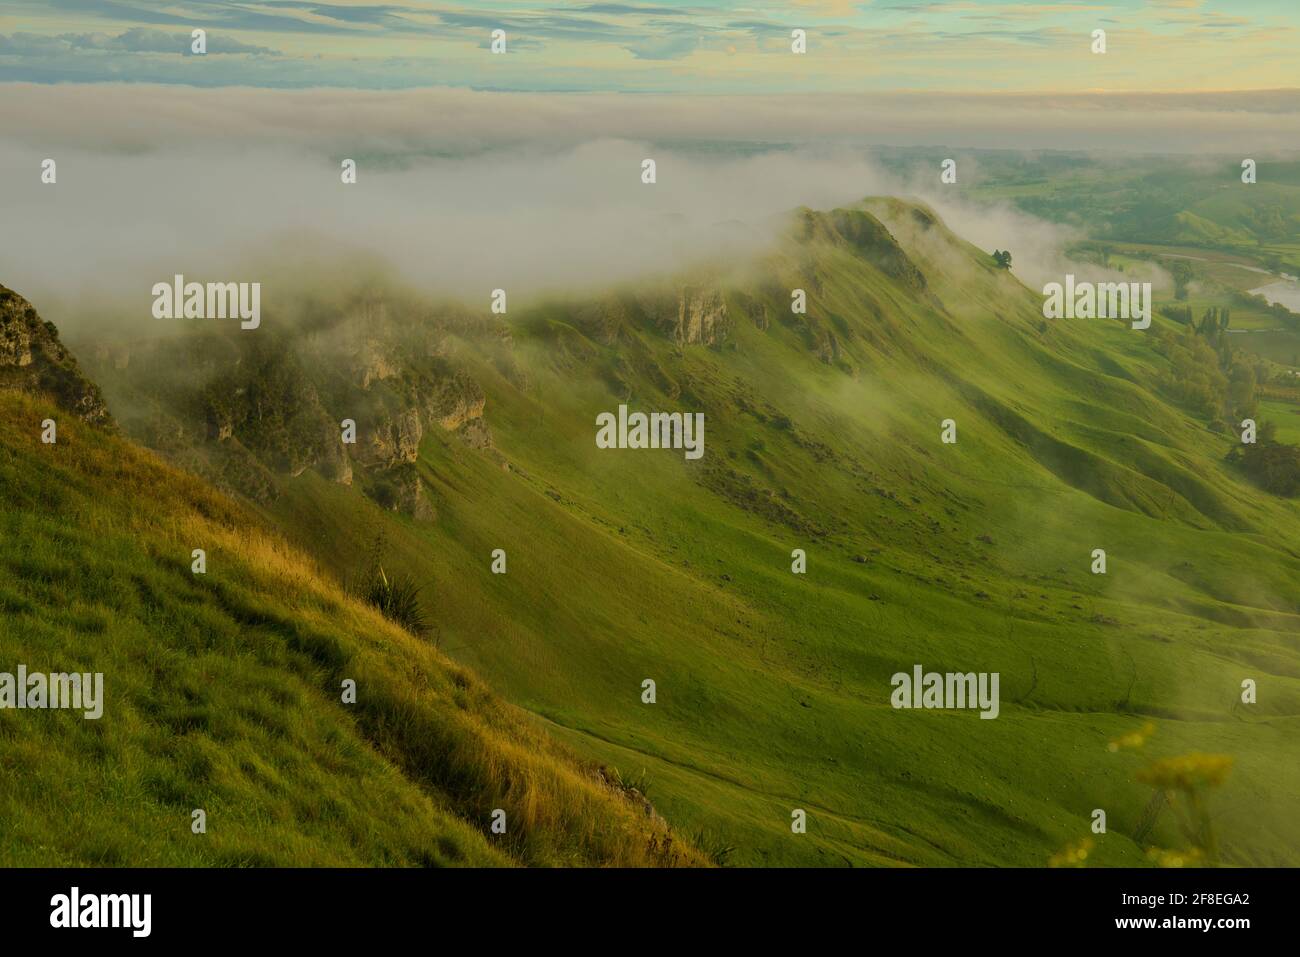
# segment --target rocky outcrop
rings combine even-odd
[[[368,341],[354,360],[354,375],[361,389],[369,389],[373,383],[394,377],[400,372],[398,364],[376,343]]]
[[[371,494],[380,505],[391,510],[401,512],[419,520],[428,521],[437,517],[414,463],[405,463],[387,470],[376,477]]]
[[[482,388],[474,380],[464,373],[457,373],[439,382],[425,398],[424,404],[429,420],[447,431],[455,431],[470,421],[482,418],[486,401]]]
[[[679,295],[678,316],[674,337],[679,344],[700,344],[712,346],[725,341],[731,328],[725,300],[719,290],[695,286],[685,286]]]
[[[238,358],[216,375],[200,391],[197,404],[205,423],[207,440],[221,445],[236,439],[274,472],[296,476],[324,461],[340,440],[338,421],[327,410],[309,369],[282,342],[266,336],[252,341],[240,351]]]
[[[402,302],[391,308],[375,295],[336,309],[314,303],[305,306],[300,326],[262,329],[255,334],[186,331],[133,344],[128,351],[116,343],[102,343],[90,353],[91,365],[130,414],[123,427],[171,459],[261,503],[275,500],[285,478],[313,470],[328,480],[354,486],[384,506],[420,518],[434,517],[428,489],[416,468],[422,441],[444,431],[502,463],[484,418],[486,395],[457,356],[471,342],[477,358],[488,352],[499,367],[513,365],[508,329],[451,312],[426,315],[420,305]]]
[[[480,450],[494,450],[491,433],[484,419],[480,417],[468,420],[455,431],[469,447]]]
[[[351,485],[353,480],[353,469],[351,460],[344,451],[342,444],[328,446],[324,460],[316,466],[324,478],[346,485]]]
[[[84,421],[95,425],[110,426],[114,424],[98,387],[82,373],[76,360],[60,342],[57,330],[52,323],[42,321],[29,302],[11,290],[0,285],[0,387],[17,389],[47,396],[60,406]]]
[[[424,431],[419,410],[415,408],[408,408],[394,414],[384,416],[359,436],[357,457],[359,462],[367,467],[388,468],[416,461]]]

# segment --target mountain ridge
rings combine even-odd
[[[382,307],[392,337],[362,341],[366,374],[340,382],[338,366],[302,364],[330,424],[354,417],[361,437],[381,432],[444,381],[458,381],[476,415],[452,429],[427,426],[388,439],[431,510],[397,509],[378,487],[389,469],[354,465],[351,488],[319,468],[265,470],[276,494],[251,498],[254,509],[341,580],[354,576],[371,541],[387,566],[421,581],[440,648],[485,675],[504,697],[538,715],[574,750],[627,776],[645,775],[661,814],[735,849],[728,860],[752,864],[1039,864],[1087,832],[1093,808],[1107,808],[1113,828],[1094,856],[1100,864],[1142,863],[1141,823],[1151,790],[1135,778],[1140,756],[1106,748],[1154,716],[1156,750],[1223,750],[1237,759],[1221,816],[1230,863],[1287,863],[1287,793],[1298,793],[1293,729],[1300,711],[1295,508],[1253,487],[1229,464],[1228,394],[1215,416],[1198,416],[1178,391],[1177,362],[1194,372],[1219,361],[1157,310],[1149,335],[1109,320],[1045,321],[1039,298],[920,204],[878,197],[841,211],[793,213],[791,232],[758,262],[623,285],[597,297],[556,297],[496,318],[400,297],[312,303],[302,327],[323,338]],[[890,708],[889,676],[922,663],[927,669],[1000,672],[1004,699],[998,721]],[[703,410],[708,423],[705,459],[594,448],[595,416],[624,403],[641,410]],[[104,368],[103,385],[128,430],[142,436],[140,399],[184,409],[197,390],[150,382],[134,355],[129,378]],[[169,454],[206,456],[213,441],[273,449],[255,436],[208,439],[197,414]],[[1235,704],[1243,676],[1268,689],[1252,711]],[[1180,839],[1167,815],[1149,838],[1169,847]],[[808,834],[791,835],[790,814],[810,809]],[[1088,571],[1098,546],[1112,565],[1106,576]],[[807,574],[791,573],[793,548],[807,551]],[[640,701],[645,678],[657,682],[657,704]],[[791,311],[793,289],[806,291],[807,314]],[[957,443],[939,440],[944,419],[956,421]],[[495,549],[509,554],[504,576],[490,569]],[[186,368],[182,350],[151,366]]]

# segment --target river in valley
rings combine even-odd
[[[1283,274],[1284,278],[1248,291],[1252,294],[1263,296],[1271,304],[1279,303],[1292,312],[1300,313],[1300,283],[1293,277]]]

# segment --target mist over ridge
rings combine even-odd
[[[35,174],[0,178],[0,203],[24,228],[0,241],[0,258],[10,284],[42,302],[44,312],[74,335],[83,315],[102,325],[148,319],[149,287],[180,273],[201,281],[261,281],[270,316],[292,288],[342,274],[386,272],[428,295],[481,305],[494,288],[507,288],[516,304],[538,294],[595,292],[617,283],[688,270],[701,262],[746,261],[768,249],[788,214],[800,206],[830,210],[875,194],[917,198],[934,208],[955,232],[983,249],[1012,248],[1017,275],[1032,286],[1079,267],[1062,254],[1075,232],[1014,209],[966,200],[960,187],[942,187],[934,164],[884,160],[877,149],[846,137],[850,124],[828,112],[806,115],[793,128],[816,139],[772,140],[773,119],[757,120],[751,105],[735,114],[724,111],[707,131],[694,104],[671,120],[648,99],[623,98],[653,139],[597,135],[594,126],[609,118],[611,98],[484,95],[445,91],[438,95],[304,92],[245,98],[242,91],[131,90],[111,86],[93,91],[99,102],[128,110],[108,134],[98,113],[57,110],[68,90],[30,87],[0,108],[17,134],[0,146],[0,169],[35,170],[47,156],[58,161],[58,188],[48,190]],[[962,185],[979,181],[979,153],[953,149],[962,164]],[[411,123],[422,103],[452,103],[427,124]],[[342,185],[339,165],[347,158],[357,161],[357,184]],[[640,182],[640,165],[648,157],[657,163],[657,183]],[[565,118],[563,136],[538,119]],[[1263,109],[1286,109],[1287,97],[1278,95]],[[637,125],[626,118],[609,126],[629,133]],[[591,115],[575,110],[574,99],[591,105]]]

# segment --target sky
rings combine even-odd
[[[936,195],[937,160],[871,155],[873,145],[1029,150],[1226,155],[1225,174],[1235,179],[1239,158],[1300,151],[1300,0],[1170,0],[1052,3],[787,0],[622,2],[538,0],[459,5],[435,0],[0,0],[0,219],[23,226],[0,237],[0,281],[38,297],[57,323],[76,313],[101,321],[118,300],[138,313],[140,291],[177,272],[244,276],[300,255],[316,262],[377,258],[412,283],[477,299],[485,288],[573,287],[671,269],[702,256],[767,242],[771,219],[801,204],[826,209],[875,193],[922,196],[972,242],[1013,246],[1022,271],[1032,250],[1055,251],[1069,238],[1009,211],[967,207],[952,189]],[[973,152],[944,152],[961,160],[962,184],[979,182],[980,160]],[[655,157],[660,177],[651,191],[639,179],[643,158]],[[358,184],[340,185],[340,160],[358,161]],[[207,53],[190,54],[190,30],[207,30]],[[807,54],[790,52],[792,29],[807,30]],[[40,178],[46,160],[58,160],[57,186]],[[494,29],[506,31],[507,53],[490,52]],[[1107,53],[1090,52],[1095,29],[1106,30]]]
[[[1189,92],[1300,88],[1300,4],[1295,0],[1096,0],[1090,2],[1016,3],[999,0],[742,0],[649,0],[642,2],[523,0],[481,3],[407,0],[0,0],[0,81],[51,83],[141,82],[211,87],[401,89],[425,87],[464,87],[483,90],[735,94],[808,94],[907,91],[1079,93],[1100,91]],[[193,28],[207,30],[207,54],[190,55]],[[791,53],[793,29],[807,31],[807,53]],[[1106,30],[1106,54],[1092,53],[1092,31]],[[491,33],[505,30],[506,53],[490,52]]]

